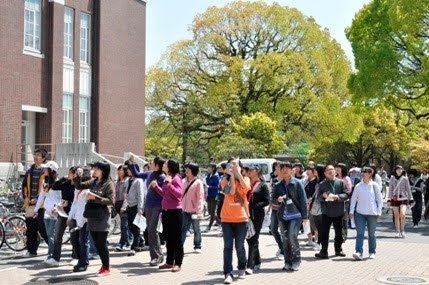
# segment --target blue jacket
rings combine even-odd
[[[219,175],[216,173],[212,175],[208,174],[206,178],[206,183],[208,187],[207,193],[207,197],[215,197],[218,195],[220,179]]]

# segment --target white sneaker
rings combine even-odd
[[[405,232],[403,231],[401,231],[401,237],[404,238],[405,238]]]
[[[395,238],[401,238],[402,236],[400,232],[397,232],[395,236]]]
[[[313,247],[315,243],[312,241],[308,241],[306,245],[307,246]]]
[[[316,243],[315,243],[313,247],[313,250],[318,251],[322,250],[321,249],[320,244]]]
[[[77,259],[73,259],[67,264],[71,266],[76,266],[77,265],[79,260]]]
[[[26,253],[21,256],[27,258],[33,257],[36,257],[38,255],[32,254],[31,253],[27,251]]]
[[[375,257],[376,257],[374,253],[372,253],[369,255],[369,259],[375,259]]]
[[[202,252],[203,251],[199,248],[195,248],[197,249],[194,249],[194,252],[198,254],[201,254]]]
[[[248,275],[252,275],[253,274],[253,270],[249,268],[245,270],[245,274]]]
[[[54,259],[55,258],[51,258],[47,260],[44,263],[49,266],[56,267],[60,266],[59,265],[59,262]]]
[[[354,253],[353,252],[353,256],[352,254],[353,258],[355,258],[357,260],[362,260],[363,259],[363,255],[360,253],[356,253],[358,252]]]
[[[230,274],[226,274],[225,277],[223,284],[231,284],[233,281],[233,276]]]
[[[240,269],[242,270],[239,270],[238,277],[238,279],[245,279],[245,276],[246,274],[244,269]]]
[[[415,229],[419,228],[418,224],[417,224],[412,227]]]

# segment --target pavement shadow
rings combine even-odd
[[[218,278],[210,280],[205,280],[203,281],[199,280],[195,281],[190,281],[181,283],[181,285],[210,285],[219,284],[223,284],[223,282],[224,278],[220,277],[221,278]],[[233,279],[236,281],[236,278]]]

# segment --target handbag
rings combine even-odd
[[[28,218],[33,218],[35,215],[35,205],[30,205],[25,208],[25,217]]]
[[[94,219],[101,220],[105,211],[106,206],[100,204],[87,202],[84,209],[83,216],[88,219]]]

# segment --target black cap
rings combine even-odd
[[[248,164],[250,165],[245,165],[244,168],[246,170],[260,170],[260,167],[258,165],[254,164]]]

